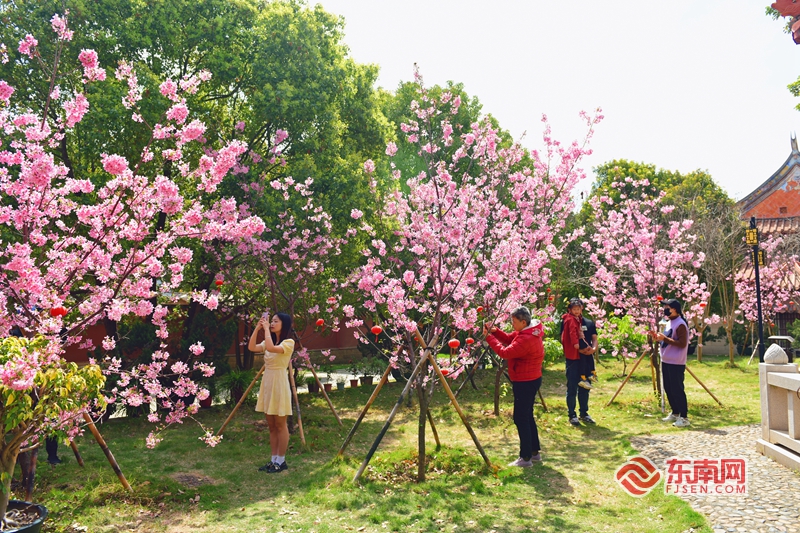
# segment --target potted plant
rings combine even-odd
[[[336,380],[337,390],[342,391],[344,391],[346,382],[346,379],[344,375],[338,374]]]
[[[350,363],[348,370],[349,374],[353,376],[350,380],[351,389],[357,387],[359,383],[358,377],[361,371],[360,362],[355,360]]]
[[[200,407],[203,408],[211,408],[213,401],[217,394],[217,388],[216,381],[213,377],[203,380],[202,385],[209,391],[209,395],[204,399],[199,401]]]
[[[308,389],[308,393],[319,393],[319,387],[316,379],[313,375],[305,376],[305,383]]]
[[[48,513],[44,507],[24,502],[9,501],[10,487],[18,454],[36,448],[38,441],[49,435],[66,436],[64,427],[48,427],[48,421],[53,420],[53,413],[58,413],[62,420],[81,417],[83,412],[93,406],[106,407],[103,392],[105,379],[99,366],[92,363],[79,368],[75,363],[66,363],[59,355],[60,344],[38,335],[32,339],[13,337],[0,339],[0,363],[9,375],[0,384],[0,400],[5,407],[0,412],[0,426],[2,433],[0,440],[0,463],[2,467],[0,503],[0,516],[6,522],[6,512],[12,509],[27,509],[32,522],[26,524],[24,519],[14,531],[39,532]]]
[[[362,386],[371,386],[373,383],[373,369],[372,362],[373,358],[362,361],[361,370],[361,375],[360,380]]]
[[[321,368],[326,374],[326,381],[323,385],[325,392],[331,392],[333,384],[333,367],[329,364],[324,364]]]
[[[255,374],[253,370],[244,370],[236,368],[232,368],[228,373],[220,377],[217,384],[223,391],[227,391],[229,396],[229,402],[236,404],[240,401],[244,392],[254,379]]]

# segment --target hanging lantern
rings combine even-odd
[[[218,288],[222,286],[224,283],[224,281],[220,279],[217,279],[215,282],[215,284]]]
[[[50,311],[50,317],[66,316],[67,312],[67,310],[63,307],[58,307],[52,308]]]
[[[548,298],[548,300],[552,302],[553,300],[554,302],[554,296],[550,295]]]
[[[443,376],[447,376],[449,374],[449,370],[447,369],[441,369],[441,372]]]
[[[705,308],[706,307],[706,303],[704,302],[702,302],[698,305],[702,308]]]
[[[657,297],[656,295],[656,300],[660,302],[661,301],[663,301],[663,296],[659,295]]]
[[[546,292],[549,293],[551,292],[551,290],[548,286],[548,288],[546,288]]]
[[[477,312],[479,313],[483,312],[483,306],[478,306],[477,308]]]
[[[450,339],[448,342],[448,346],[453,350],[457,349],[460,345],[460,341],[459,340],[454,338],[455,339]]]
[[[472,337],[467,337],[465,340],[465,341],[467,345],[471,345],[474,344],[475,341],[474,340]]]
[[[316,326],[320,327],[324,326],[325,323],[323,319],[320,318],[316,320]]]
[[[380,335],[383,331],[382,327],[376,325],[371,328],[371,332],[375,335],[375,342],[379,341],[378,340],[378,335]]]

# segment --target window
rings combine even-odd
[[[780,207],[779,210],[780,214],[787,214],[788,212],[788,211],[787,207],[783,206],[785,207]]]

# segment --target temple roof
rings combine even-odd
[[[745,219],[753,216],[766,219],[775,218],[773,219],[800,217],[800,153],[796,136],[791,135],[791,152],[787,159],[777,171],[751,193],[738,202]]]

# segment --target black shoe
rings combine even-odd
[[[270,468],[272,468],[273,464],[273,462],[271,461],[266,464],[258,468],[258,471],[267,472],[269,472]]]
[[[48,463],[55,466],[62,463],[62,460],[56,456],[55,457],[49,458],[48,459]]]
[[[579,419],[576,417],[572,417],[569,419],[569,423],[573,426],[578,427],[581,425]]]
[[[272,463],[267,471],[269,473],[278,473],[280,472],[288,469],[287,463],[284,460],[284,462],[280,464]]]
[[[587,414],[588,415],[581,416],[580,419],[582,421],[585,423],[592,424],[596,424],[596,422]]]

